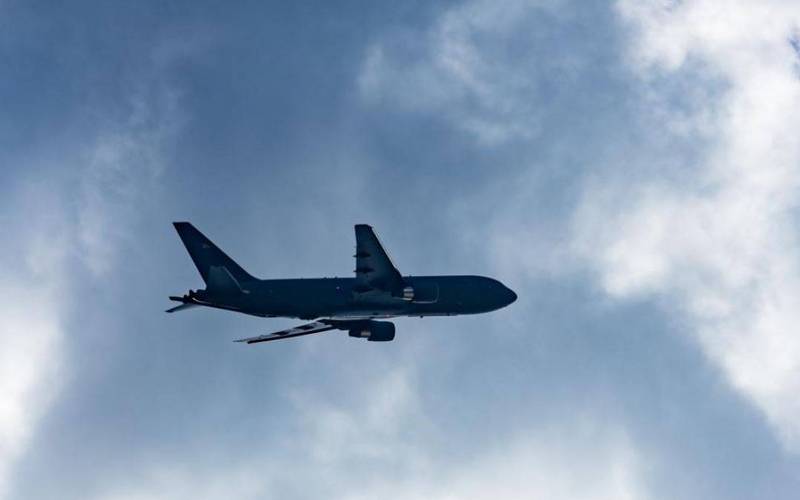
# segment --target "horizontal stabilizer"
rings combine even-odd
[[[166,310],[165,312],[170,313],[178,312],[184,310],[192,308],[197,306],[199,304],[189,303],[184,303]]]

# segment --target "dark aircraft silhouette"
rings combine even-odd
[[[174,226],[206,284],[206,290],[190,291],[182,297],[170,296],[171,300],[183,303],[166,311],[170,313],[196,306],[213,307],[263,317],[289,317],[315,321],[282,331],[238,340],[249,344],[289,338],[337,329],[348,331],[350,336],[364,338],[371,341],[392,341],[395,336],[395,326],[392,322],[374,320],[403,316],[436,316],[484,313],[504,307],[516,301],[517,295],[497,280],[478,276],[402,276],[393,264],[370,226],[361,224],[355,226],[356,244],[356,278],[280,279],[262,281],[249,274],[192,225],[187,222],[175,222]]]

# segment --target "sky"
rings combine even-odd
[[[0,0],[0,410],[0,498],[17,499],[575,499],[795,499],[800,486],[800,212],[800,4],[793,0],[488,0],[381,2],[51,2]],[[167,315],[168,297],[203,284],[170,224],[189,219],[252,274],[265,278],[350,276],[356,223],[372,224],[403,274],[486,274],[507,283],[520,297],[509,307],[486,315],[397,320],[398,337],[390,343],[363,342],[337,332],[250,347],[230,341],[292,326],[296,319],[262,319],[207,309]]]

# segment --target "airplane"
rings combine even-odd
[[[313,321],[289,329],[234,341],[251,344],[291,338],[334,330],[347,331],[350,337],[364,338],[370,341],[392,341],[396,336],[393,322],[379,320],[405,316],[415,317],[456,315],[484,313],[502,308],[514,302],[518,297],[513,291],[495,279],[479,276],[403,276],[395,267],[371,226],[364,224],[355,224],[356,254],[355,278],[257,279],[243,269],[189,222],[173,222],[174,226],[206,285],[205,289],[191,290],[181,297],[173,296],[168,298],[181,304],[165,311],[171,313],[198,306],[203,306],[263,317],[288,317]]]

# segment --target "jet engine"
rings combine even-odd
[[[376,321],[363,321],[365,322],[355,325],[349,329],[349,337],[365,338],[370,341],[392,341],[395,336],[395,326],[392,322]]]

